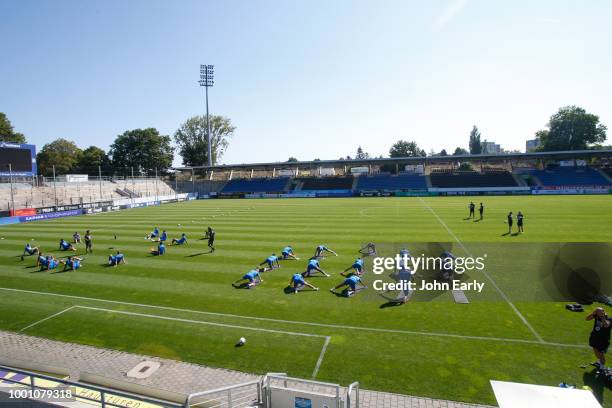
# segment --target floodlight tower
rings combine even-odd
[[[206,101],[206,109],[207,131],[208,158],[208,166],[212,166],[212,155],[211,136],[209,116],[208,97],[208,88],[213,86],[214,82],[214,65],[200,65],[200,78],[199,85],[205,87]]]

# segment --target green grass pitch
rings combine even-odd
[[[538,253],[531,244],[549,242],[612,242],[612,196],[519,196],[515,197],[475,197],[246,200],[207,200],[0,227],[0,329],[56,339],[257,373],[274,372],[344,384],[357,380],[363,388],[471,402],[495,403],[488,379],[555,385],[563,381],[591,385],[607,407],[612,407],[612,392],[603,389],[583,365],[595,360],[586,343],[591,327],[582,314],[565,311],[564,302],[539,300],[528,295],[540,286],[540,277],[524,272],[538,270]],[[487,268],[499,291],[484,276],[470,275],[486,282],[485,291],[467,304],[455,304],[448,294],[412,301],[401,307],[382,307],[385,301],[368,288],[351,299],[334,296],[328,290],[340,282],[339,272],[351,265],[361,244],[370,241],[380,243],[451,242],[457,250],[479,251],[484,244],[492,251],[503,252],[513,244],[524,243],[524,256],[510,256],[504,268]],[[59,256],[66,255],[57,250],[58,241],[91,228],[94,236],[94,255],[85,255],[82,270],[63,273],[38,272],[34,257],[18,258],[27,241]],[[323,259],[321,265],[332,277],[310,279],[322,291],[287,294],[283,291],[293,273],[303,271],[307,257],[323,242],[341,255]],[[277,252],[290,243],[302,260],[281,262],[282,268],[263,274],[264,283],[253,290],[234,289],[230,284],[273,252]],[[189,245],[169,248],[166,257],[148,256],[152,244],[143,238],[156,224],[174,238],[186,231]],[[509,210],[525,213],[525,234],[505,236],[505,216]],[[479,223],[466,219],[468,202],[485,203],[485,219]],[[210,255],[205,241],[200,239],[209,224],[217,231],[217,251]],[[128,264],[114,268],[105,266],[107,257],[116,248],[124,251]],[[234,347],[241,336],[247,337],[246,347]]]

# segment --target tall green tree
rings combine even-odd
[[[361,146],[359,146],[356,152],[355,159],[360,160],[368,159],[370,157],[369,153],[365,152]]]
[[[394,143],[390,149],[389,154],[390,157],[422,157],[426,156],[426,152],[417,145],[415,141],[411,141],[400,140]]]
[[[102,149],[96,146],[91,146],[83,151],[78,162],[76,166],[81,172],[93,174],[98,172],[98,167],[100,167],[104,170],[108,170],[110,166],[110,160],[106,152]]]
[[[298,159],[294,157],[289,157],[290,158],[286,161],[289,163],[296,162],[298,162]]]
[[[194,116],[185,121],[174,134],[174,140],[183,159],[183,164],[189,166],[207,165],[208,160],[207,125],[206,116]],[[230,118],[217,115],[210,116],[211,133],[212,163],[217,164],[223,155],[229,145],[229,141],[234,134],[236,127],[232,125]]]
[[[457,147],[453,153],[453,156],[463,155],[467,155],[470,153],[467,150],[460,147]]]
[[[41,150],[38,153],[36,159],[39,172],[44,175],[51,176],[53,171],[53,166],[55,166],[56,175],[61,175],[70,173],[80,161],[82,152],[74,142],[61,138],[43,146]]]
[[[482,153],[482,149],[481,134],[477,127],[474,124],[473,128],[470,133],[469,140],[469,148],[470,154],[480,154]]]
[[[26,143],[26,139],[24,135],[15,131],[11,123],[5,113],[0,112],[0,142],[12,142],[21,144]]]
[[[145,129],[136,129],[127,131],[117,137],[111,147],[109,153],[111,157],[113,166],[116,170],[133,168],[135,173],[144,174],[152,174],[156,169],[161,173],[166,172],[172,165],[174,149],[171,146],[171,140],[170,136],[160,134],[158,130],[154,128],[149,128]]]
[[[551,116],[547,129],[536,132],[536,137],[540,138],[540,143],[539,150],[544,151],[575,150],[583,150],[605,143],[607,127],[599,121],[599,116],[589,113],[584,109],[576,106],[567,106],[559,109],[558,112]]]

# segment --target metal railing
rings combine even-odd
[[[185,405],[186,408],[192,407],[207,408],[233,408],[244,407],[263,406],[262,380],[260,379],[235,385],[223,387],[207,391],[191,394],[187,398]]]
[[[348,408],[352,408],[353,406],[357,408],[359,407],[359,382],[352,382],[354,383],[350,384],[347,390],[346,399],[346,407]],[[355,397],[353,400],[352,395],[354,389],[355,393]]]
[[[162,408],[176,408],[183,407],[183,404],[171,402],[107,388],[63,379],[2,365],[0,365],[0,369],[12,373],[19,374],[24,377],[18,380],[14,380],[6,378],[0,378],[0,383],[7,383],[22,387],[26,387],[33,391],[38,390],[51,390],[59,388],[72,388],[84,390],[86,392],[76,392],[73,397],[77,400],[104,408],[108,407],[127,408],[133,407],[135,401],[153,405]],[[53,387],[45,386],[39,383],[43,381],[47,383],[58,384]]]

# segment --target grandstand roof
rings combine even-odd
[[[230,170],[286,168],[306,167],[362,166],[371,165],[394,164],[402,165],[409,164],[428,164],[458,162],[501,162],[511,160],[536,160],[540,159],[551,160],[586,159],[595,157],[612,159],[612,149],[603,149],[601,150],[586,150],[543,152],[520,153],[441,156],[382,158],[356,159],[346,160],[328,160],[283,162],[229,164],[209,166],[196,166],[176,167],[175,170],[189,170],[193,169],[204,170]]]

